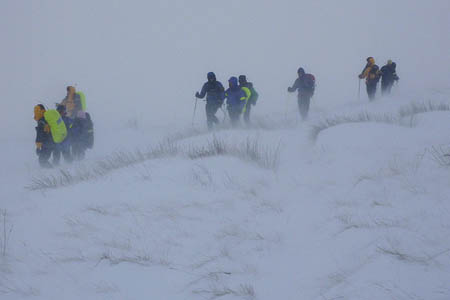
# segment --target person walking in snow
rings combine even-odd
[[[46,110],[43,104],[39,104],[34,107],[34,118],[37,123],[36,130],[36,137],[35,141],[36,147],[36,153],[38,156],[39,163],[41,167],[46,168],[52,168],[52,165],[49,160],[54,149],[54,145],[51,134],[49,125],[48,124],[44,117]]]
[[[244,120],[248,126],[250,123],[250,118],[251,106],[255,105],[259,95],[258,94],[254,88],[253,84],[252,82],[248,82],[246,76],[244,75],[240,75],[239,78],[239,86],[243,89],[246,94],[247,97],[245,105],[243,111],[243,116]]]
[[[229,78],[229,88],[225,92],[225,97],[227,100],[227,108],[232,126],[235,127],[239,124],[240,117],[243,111],[247,99],[247,95],[244,91],[238,84],[238,80],[235,76]]]
[[[379,72],[379,68],[375,63],[375,61],[373,57],[369,57],[366,59],[367,63],[360,75],[358,75],[359,79],[366,79],[366,88],[369,100],[372,101],[376,98],[375,97],[377,86],[380,76]]]
[[[200,93],[196,91],[195,97],[202,99],[206,96],[206,106],[205,106],[207,122],[208,129],[212,129],[214,124],[218,124],[219,121],[215,114],[222,105],[224,101],[224,88],[221,82],[216,80],[216,75],[212,72],[207,73],[207,82],[203,86]]]
[[[298,76],[294,83],[292,87],[288,87],[288,92],[294,92],[298,89],[298,106],[299,110],[302,120],[306,120],[308,115],[310,104],[311,99],[314,94],[315,88],[315,77],[311,74],[305,73],[304,69],[300,67],[297,72]]]
[[[392,86],[393,86],[394,82],[399,80],[399,78],[396,73],[396,63],[389,59],[387,62],[387,64],[383,66],[380,70],[381,80],[381,89],[382,95],[385,95],[390,94]]]

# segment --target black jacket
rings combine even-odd
[[[224,98],[224,88],[220,81],[215,80],[217,81],[209,81],[204,84],[200,93],[197,98],[203,99],[206,94],[206,101],[208,102],[212,101],[213,102],[219,102],[219,103],[223,102]]]
[[[380,70],[381,77],[381,81],[384,83],[390,83],[394,81],[399,79],[396,73],[396,65],[393,61],[393,63],[385,65]]]
[[[38,121],[37,122],[37,126],[35,127],[36,131],[36,137],[35,142],[38,143],[42,143],[43,146],[49,146],[53,144],[53,142],[48,124],[43,117]]]

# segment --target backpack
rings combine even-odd
[[[58,144],[64,141],[67,136],[67,129],[63,120],[61,116],[57,110],[55,109],[49,109],[51,110],[47,110],[44,114],[44,118],[45,120],[48,124],[50,128],[50,130],[54,143]]]
[[[380,76],[379,67],[377,65],[373,65],[370,70],[368,76],[367,75],[368,80],[378,82],[380,78]]]
[[[79,95],[81,104],[81,109],[84,111],[86,111],[86,97],[84,93],[80,91],[76,92],[77,95]]]
[[[255,105],[259,96],[259,95],[254,88],[253,85],[251,85],[247,88],[249,88],[251,93],[251,98],[250,96],[249,102],[254,105]]]
[[[303,81],[303,87],[311,91],[314,91],[315,87],[315,77],[311,74],[305,74],[304,77],[305,77]]]
[[[92,149],[94,144],[94,134],[93,123],[89,114],[87,113],[86,112],[87,127],[86,146],[90,149]]]

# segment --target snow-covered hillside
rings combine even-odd
[[[43,172],[31,164],[19,174],[11,174],[9,180],[21,184],[8,186],[10,200],[3,203],[2,227],[6,226],[6,245],[0,272],[2,299],[16,299],[28,296],[41,299],[216,299],[448,299],[450,274],[449,216],[450,210],[448,177],[449,167],[441,165],[436,157],[443,144],[449,144],[446,130],[450,123],[449,102],[440,102],[439,111],[420,112],[418,108],[425,106],[405,102],[393,104],[394,99],[385,99],[373,105],[358,105],[351,111],[315,114],[309,122],[295,124],[295,118],[267,121],[255,129],[225,129],[209,133],[199,128],[181,130],[158,142],[147,143],[151,149],[141,146],[105,157],[92,153],[84,163]],[[153,135],[135,128],[127,128],[116,132],[118,139],[145,140]],[[373,116],[382,114],[393,122],[368,122],[360,118],[362,111]],[[400,117],[400,112],[412,108],[416,114]],[[343,122],[325,129],[325,120]],[[424,102],[428,109],[439,106]]]

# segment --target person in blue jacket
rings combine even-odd
[[[206,106],[205,106],[207,122],[208,129],[212,129],[213,124],[218,124],[219,122],[218,118],[215,115],[218,110],[222,105],[224,101],[224,88],[221,82],[217,81],[214,73],[210,71],[207,75],[208,80],[203,86],[200,93],[196,91],[196,98],[202,99],[206,96]]]
[[[225,92],[225,96],[227,100],[227,108],[231,122],[233,127],[238,125],[239,121],[247,100],[247,96],[243,89],[238,85],[238,79],[234,76],[229,79],[229,88]]]

